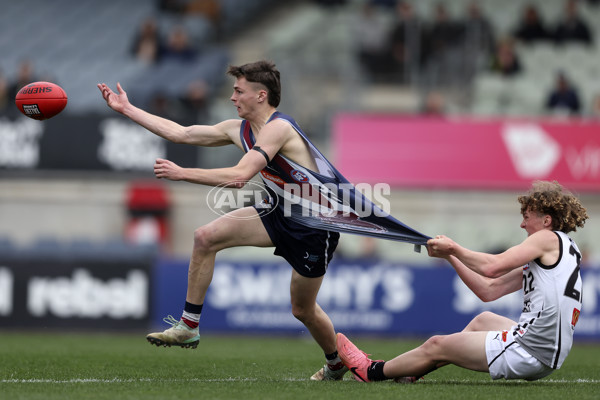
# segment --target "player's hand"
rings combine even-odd
[[[428,256],[433,257],[445,258],[452,255],[457,245],[453,240],[443,235],[437,235],[436,237],[428,240],[427,243]]]
[[[119,83],[117,83],[117,89],[118,93],[116,93],[109,88],[105,83],[102,83],[97,85],[97,86],[101,92],[104,99],[109,107],[118,112],[123,113],[125,107],[129,102],[127,94],[123,89]]]
[[[154,173],[157,179],[163,178],[175,181],[183,180],[184,178],[183,171],[184,169],[176,164],[168,160],[162,159],[157,159],[154,165]]]

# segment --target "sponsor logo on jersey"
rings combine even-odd
[[[270,180],[271,181],[279,185],[283,185],[286,183],[280,177],[276,176],[265,171],[261,171],[260,173],[264,179]]]
[[[502,331],[502,341],[505,342],[507,341],[508,331]]]
[[[309,180],[308,176],[302,172],[298,170],[295,169],[291,171],[290,174],[292,177],[294,179],[299,182],[308,182]]]
[[[574,327],[577,323],[580,315],[580,310],[579,310],[575,308],[573,310],[571,325]]]

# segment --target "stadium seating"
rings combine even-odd
[[[14,78],[19,65],[24,60],[32,60],[36,76],[41,80],[51,80],[61,85],[70,97],[66,113],[99,112],[108,112],[105,104],[100,100],[95,88],[96,83],[105,82],[114,86],[118,80],[125,86],[145,94],[142,86],[149,86],[149,82],[160,89],[165,88],[171,93],[180,91],[192,79],[202,79],[210,83],[210,89],[215,90],[224,79],[224,70],[230,58],[225,46],[217,47],[217,29],[209,20],[201,15],[176,16],[166,13],[160,13],[155,0],[141,0],[126,2],[115,0],[96,1],[46,0],[32,0],[25,2],[3,1],[0,16],[0,50],[3,55],[0,59],[0,69],[10,80]],[[181,25],[186,29],[199,53],[198,61],[189,67],[170,65],[150,67],[135,61],[129,53],[137,27],[149,16],[156,16],[161,31],[166,32],[176,25]],[[246,18],[274,2],[273,0],[221,0],[224,37],[240,30]]]

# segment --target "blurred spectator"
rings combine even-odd
[[[188,84],[186,91],[180,99],[185,115],[182,122],[184,124],[190,125],[195,124],[207,124],[208,118],[208,89],[205,81],[199,80],[194,80]]]
[[[201,15],[212,21],[213,23],[217,23],[220,19],[221,15],[221,6],[219,0],[192,0],[188,2],[184,12],[189,15]]]
[[[451,20],[444,4],[440,2],[435,5],[433,22],[426,31],[426,58],[431,59],[437,59],[453,46],[458,44],[461,40],[462,33],[459,24]]]
[[[156,20],[152,16],[143,21],[134,39],[131,51],[136,59],[148,64],[152,64],[157,62],[160,56],[161,50],[161,39]]]
[[[421,115],[429,117],[441,117],[445,115],[446,109],[446,103],[444,95],[438,91],[431,91],[426,95],[421,108]]]
[[[13,104],[14,98],[11,98],[9,94],[9,83],[7,78],[0,69],[0,115],[5,115],[5,114],[9,108]]]
[[[464,25],[464,34],[467,47],[476,49],[476,51],[485,53],[487,55],[491,54],[495,46],[495,34],[493,26],[488,17],[482,13],[481,9],[476,1],[469,3],[466,13],[466,17],[463,23]]]
[[[190,0],[185,10],[185,15],[196,16],[200,16],[210,21],[219,37],[221,37],[223,33],[223,25],[221,3],[219,0]]]
[[[491,70],[507,77],[516,75],[520,73],[522,69],[520,61],[514,49],[514,42],[512,38],[505,38],[500,41],[497,48],[496,53],[492,59]]]
[[[530,4],[525,7],[520,21],[514,33],[515,38],[528,44],[539,41],[544,41],[551,40],[552,36],[545,26],[545,25],[539,14],[538,10],[535,5]]]
[[[473,1],[468,6],[466,13],[466,17],[463,22],[464,40],[464,47],[465,51],[464,58],[467,78],[470,80],[481,67],[487,65],[493,53],[495,46],[495,34],[493,26],[488,18],[482,12],[477,2]]]
[[[412,72],[417,70],[421,65],[422,56],[421,52],[423,29],[422,23],[415,14],[411,4],[405,1],[399,1],[395,9],[396,20],[390,34],[389,45],[389,53],[391,57],[392,79],[404,83],[410,82],[412,78]]]
[[[16,80],[11,83],[9,90],[9,98],[14,99],[17,93],[21,88],[30,83],[37,81],[37,79],[34,73],[34,68],[33,63],[29,60],[23,60],[20,64],[18,68]]]
[[[184,27],[179,25],[173,27],[169,33],[162,54],[161,59],[167,59],[178,60],[184,62],[189,62],[194,60],[196,56],[196,50],[192,45],[188,34]]]
[[[172,13],[181,14],[183,13],[187,6],[187,0],[158,0],[158,6],[159,10]]]
[[[389,35],[389,27],[385,22],[384,16],[371,2],[367,1],[363,5],[359,14],[356,20],[353,24],[353,41],[356,45],[356,51],[359,63],[368,77],[370,81],[382,81],[389,78],[391,61],[389,58],[387,39]]]
[[[398,0],[370,0],[370,3],[377,7],[380,7],[389,9],[393,9],[397,6]]]
[[[599,93],[594,96],[594,97],[590,106],[589,116],[594,119],[599,120],[600,120],[600,93]]]
[[[320,6],[333,7],[342,6],[346,4],[348,0],[314,0],[317,4],[322,5]]]
[[[434,14],[433,21],[426,30],[425,39],[423,48],[424,52],[423,58],[427,72],[427,78],[431,84],[438,86],[444,86],[453,84],[456,80],[464,71],[462,52],[463,40],[463,26],[450,18],[445,5],[441,2],[436,4],[433,10]]]
[[[563,19],[557,24],[554,34],[554,39],[557,44],[561,44],[569,42],[578,42],[590,45],[592,42],[592,38],[590,30],[586,22],[579,16],[577,8],[577,0],[567,0],[565,4],[565,11]]]
[[[546,109],[552,112],[557,113],[580,114],[580,102],[578,92],[571,84],[566,76],[562,71],[557,74],[555,87],[548,96],[546,104]]]

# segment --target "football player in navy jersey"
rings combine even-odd
[[[230,66],[227,73],[235,79],[231,99],[240,119],[231,119],[212,125],[181,126],[177,123],[149,113],[131,104],[122,86],[118,83],[116,93],[103,83],[97,85],[107,105],[153,133],[172,142],[211,147],[233,144],[245,152],[237,164],[227,168],[206,169],[181,167],[169,160],[158,159],[153,167],[156,178],[216,186],[241,187],[259,172],[264,180],[289,182],[289,166],[293,166],[293,174],[301,173],[303,178],[310,174],[317,175],[321,172],[310,143],[293,120],[277,111],[281,96],[280,73],[272,62],[260,61],[239,66]],[[189,266],[187,293],[184,309],[179,320],[172,317],[166,319],[172,326],[164,331],[146,335],[151,344],[196,348],[199,342],[199,321],[205,297],[213,275],[216,255],[220,250],[237,246],[275,247],[275,254],[284,257],[293,268],[290,289],[293,315],[305,325],[326,356],[326,364],[310,378],[314,380],[340,380],[347,370],[337,355],[335,331],[331,320],[315,301],[329,262],[338,243],[339,233],[307,227],[283,216],[283,207],[276,207],[269,213],[259,213],[256,207],[250,206],[235,210],[194,231],[194,243]]]

